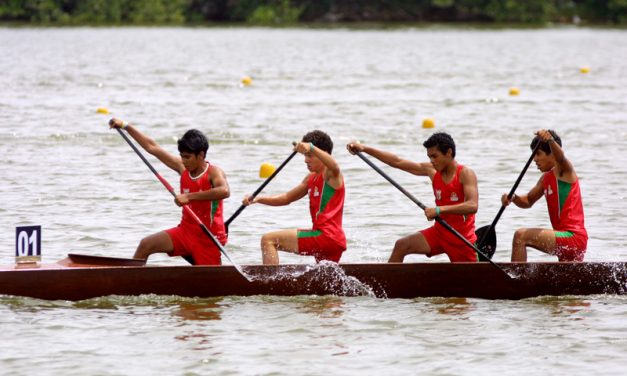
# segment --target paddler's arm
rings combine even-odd
[[[203,201],[201,200],[217,201],[225,199],[230,196],[230,189],[225,175],[222,169],[214,167],[209,170],[208,178],[212,184],[212,188],[208,190],[190,193],[178,194],[175,199],[175,203],[179,206],[187,204],[191,201]]]
[[[551,154],[554,156],[556,163],[556,174],[560,180],[564,181],[568,183],[574,183],[577,179],[572,163],[567,159],[563,150],[559,144],[555,140],[551,134],[548,130],[541,130],[536,133],[540,139],[544,142],[548,143],[551,150]]]
[[[127,132],[145,151],[154,156],[167,166],[181,175],[185,168],[180,157],[168,152],[164,149],[155,141],[141,132],[134,126],[119,119],[113,118],[109,122],[110,128],[120,128],[126,130]]]
[[[352,154],[358,151],[366,153],[376,158],[382,162],[390,166],[410,173],[419,176],[428,176],[432,179],[436,172],[431,163],[427,162],[421,163],[403,159],[393,153],[374,148],[357,142],[354,142],[347,144],[347,150]]]
[[[246,196],[243,200],[242,203],[247,206],[256,203],[258,203],[270,206],[284,206],[289,204],[302,198],[307,194],[308,188],[307,183],[309,176],[308,174],[299,185],[295,187],[289,191],[281,194],[270,196],[257,196],[252,200],[250,200],[250,196]]]
[[[465,201],[459,204],[453,205],[440,206],[436,208],[429,208],[425,209],[425,214],[430,221],[437,216],[439,211],[439,215],[446,214],[460,214],[458,215],[475,214],[478,210],[478,190],[477,177],[473,170],[465,166],[464,166],[460,173],[460,181],[463,187]]]
[[[537,200],[538,200],[544,195],[542,183],[543,177],[542,175],[535,186],[525,195],[521,196],[514,194],[513,199],[511,201],[507,199],[507,194],[503,194],[502,199],[502,203],[504,206],[508,206],[510,202],[513,202],[517,207],[526,209],[527,208],[531,208]]]
[[[307,142],[299,142],[294,146],[294,150],[302,154],[310,153],[321,161],[325,165],[326,169],[324,179],[333,189],[340,189],[343,183],[343,179],[339,165],[333,157],[325,151]]]

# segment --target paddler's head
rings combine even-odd
[[[178,146],[178,150],[182,159],[185,168],[190,171],[194,171],[204,166],[206,156],[209,145],[207,139],[203,133],[195,129],[190,129],[177,141]]]
[[[444,170],[449,164],[453,162],[456,154],[456,148],[454,140],[449,134],[442,132],[437,132],[430,136],[422,145],[427,149],[427,154],[433,167],[438,171]]]
[[[553,154],[552,154],[550,146],[548,142],[543,142],[540,136],[536,135],[533,139],[530,145],[530,147],[533,151],[539,143],[539,147],[534,156],[534,161],[537,167],[541,172],[545,172],[549,171],[554,167],[556,162]],[[557,144],[561,147],[562,143],[561,139],[554,130],[548,130],[548,131]]]
[[[315,130],[310,132],[303,136],[302,142],[314,144],[313,145],[317,148],[331,155],[333,148],[333,143],[331,139],[325,132],[319,130]],[[305,162],[309,171],[319,173],[324,169],[324,164],[316,157],[311,153],[307,153],[305,156]]]

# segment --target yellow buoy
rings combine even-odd
[[[422,127],[425,128],[434,128],[435,126],[434,120],[431,118],[425,118],[422,123]]]
[[[586,74],[590,72],[590,68],[586,66],[580,68],[580,73]]]
[[[249,76],[245,76],[241,79],[241,83],[245,86],[248,86],[252,84],[252,78]]]
[[[520,90],[516,87],[511,87],[509,90],[509,95],[512,96],[516,96],[520,94]]]
[[[97,108],[96,112],[102,114],[109,114],[109,110],[107,108],[103,107],[98,107],[100,108]]]
[[[260,166],[259,173],[259,177],[264,179],[269,177],[270,176],[276,171],[276,167],[273,165],[269,163],[264,163]]]

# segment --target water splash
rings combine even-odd
[[[320,287],[328,294],[343,296],[364,296],[375,297],[377,296],[371,286],[362,282],[358,279],[352,276],[347,275],[343,268],[336,263],[329,261],[321,261],[320,263],[311,265],[284,265],[280,267],[276,273],[261,273],[257,274],[251,270],[246,272],[253,282],[270,283],[300,284],[301,288],[312,291],[321,291]]]
[[[612,293],[623,294],[627,294],[627,267],[622,263],[616,263],[611,265],[611,278],[616,285],[617,289]]]

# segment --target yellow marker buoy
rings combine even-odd
[[[241,79],[241,83],[245,86],[250,86],[252,83],[252,78],[249,76],[245,76]]]
[[[509,90],[509,95],[512,96],[516,96],[520,94],[520,90],[516,87],[511,87]]]
[[[434,120],[431,118],[425,118],[422,123],[422,127],[426,129],[429,128],[434,128],[435,126]]]
[[[97,108],[96,112],[102,114],[109,114],[109,110],[107,108],[103,107],[98,107],[100,108]]]
[[[585,74],[586,74],[590,72],[590,68],[586,66],[580,68],[580,73]]]
[[[264,179],[269,177],[270,176],[276,171],[276,167],[273,165],[269,163],[264,163],[260,166],[259,173],[259,177]]]

